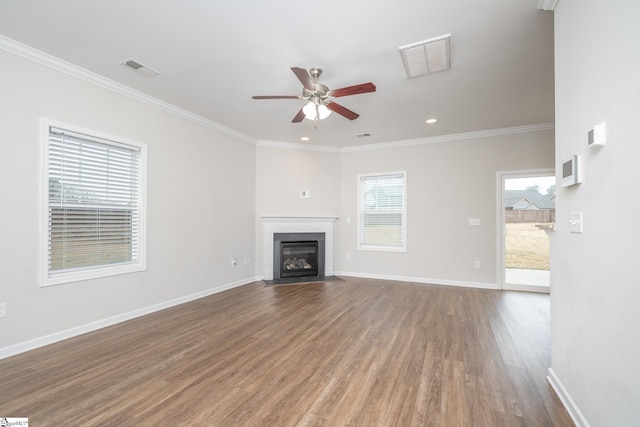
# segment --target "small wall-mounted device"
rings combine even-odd
[[[571,212],[570,214],[569,225],[569,229],[570,233],[583,233],[583,227],[582,223],[583,219],[582,217],[582,213],[581,211],[579,212]]]
[[[607,123],[603,122],[593,127],[595,128],[589,130],[588,135],[588,147],[592,148],[596,148],[598,149],[603,147],[606,143],[606,124]]]
[[[580,155],[573,155],[561,163],[561,168],[562,176],[561,183],[561,187],[566,187],[581,183]]]
[[[300,192],[300,197],[303,198],[310,198],[310,189],[301,189]]]

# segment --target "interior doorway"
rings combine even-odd
[[[501,289],[550,293],[550,244],[555,222],[555,173],[553,169],[502,172],[498,172],[499,204],[499,248],[498,255],[499,277]]]

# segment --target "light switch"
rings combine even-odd
[[[582,216],[582,212],[571,212],[570,215],[569,222],[570,228],[569,228],[571,233],[583,233]]]
[[[480,218],[470,218],[469,221],[469,225],[472,226],[479,226],[480,224]]]
[[[300,197],[303,198],[310,198],[310,189],[301,189],[300,192]]]

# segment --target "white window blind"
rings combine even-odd
[[[401,251],[406,250],[406,173],[398,173],[374,175],[360,175],[359,180],[359,249],[365,249]]]
[[[53,127],[49,127],[47,153],[48,209],[47,278],[90,269],[136,264],[140,261],[141,211],[141,147],[111,141]]]

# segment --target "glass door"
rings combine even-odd
[[[549,293],[550,289],[550,238],[553,232],[555,223],[555,176],[553,170],[538,170],[534,171],[508,172],[500,173],[501,227],[499,263],[501,272],[502,289]]]

